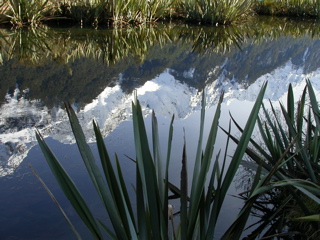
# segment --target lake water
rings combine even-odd
[[[269,81],[265,98],[274,101],[285,101],[287,87],[291,83],[297,96],[302,92],[306,78],[310,79],[317,93],[320,88],[320,25],[313,22],[299,22],[282,19],[260,18],[252,23],[227,27],[207,27],[176,25],[161,25],[157,27],[111,30],[72,29],[0,30],[0,222],[0,239],[74,239],[72,233],[61,214],[29,168],[29,162],[50,188],[84,239],[91,239],[89,234],[58,187],[36,142],[35,129],[40,131],[53,151],[84,194],[96,217],[108,223],[107,216],[101,210],[100,204],[83,166],[63,107],[63,102],[70,102],[76,110],[92,150],[97,154],[92,131],[92,118],[97,121],[103,133],[110,155],[116,152],[119,156],[128,184],[134,180],[134,164],[124,156],[134,157],[131,115],[131,103],[135,89],[144,111],[147,128],[151,129],[150,112],[154,110],[158,118],[162,142],[165,147],[171,115],[175,116],[172,161],[170,169],[171,181],[178,185],[183,141],[183,128],[186,133],[190,175],[198,136],[201,91],[205,88],[207,99],[207,116],[206,127],[208,131],[220,93],[225,92],[220,125],[226,128],[229,123],[229,111],[243,127],[263,82]],[[226,230],[238,212],[241,202],[230,195],[226,200],[216,232],[218,237]],[[219,133],[216,148],[224,150],[226,135]],[[238,184],[234,184],[229,194],[236,194]]]

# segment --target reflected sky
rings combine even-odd
[[[0,149],[2,163],[1,176],[12,174],[14,170],[23,160],[29,151],[36,143],[34,132],[36,128],[46,137],[50,137],[64,144],[74,144],[74,140],[65,111],[60,107],[49,109],[37,100],[30,101],[23,96],[19,98],[19,94],[24,95],[17,87],[12,97],[7,95],[6,102],[0,107],[2,124],[0,139],[3,144]],[[290,62],[284,66],[260,77],[248,87],[223,77],[206,86],[207,108],[214,106],[222,92],[224,92],[224,103],[229,107],[233,107],[235,111],[244,111],[247,102],[254,102],[264,81],[268,81],[269,86],[264,97],[272,101],[285,100],[285,96],[289,83],[293,84],[297,94],[301,93],[307,78],[313,83],[315,90],[319,89],[318,79],[320,71],[316,71],[304,75],[300,69],[296,69]],[[168,68],[163,73],[136,89],[138,97],[142,105],[145,116],[150,115],[153,109],[159,115],[169,119],[173,114],[178,119],[186,119],[200,109],[201,91],[175,79]],[[89,142],[95,142],[92,127],[92,119],[96,120],[102,131],[103,136],[106,137],[118,127],[120,123],[131,119],[131,104],[134,94],[124,92],[119,81],[117,85],[105,88],[96,99],[78,111],[78,116]]]

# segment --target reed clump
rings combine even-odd
[[[46,13],[49,11],[49,7],[48,0],[5,0],[0,6],[0,22],[8,22],[12,25],[16,27],[32,26],[36,26],[40,24],[45,18]]]
[[[33,27],[48,21],[52,24],[77,24],[83,26],[91,26],[95,27],[102,26],[133,26],[161,21],[181,20],[183,21],[200,24],[231,24],[249,18],[254,14],[261,14],[309,17],[319,17],[320,0],[292,0],[288,1],[280,0],[227,0],[223,1],[215,0],[143,0],[139,1],[135,0],[122,1],[110,0],[79,0],[75,1],[67,0],[3,0],[0,4],[0,24],[8,24],[18,27]]]
[[[183,17],[188,21],[194,22],[214,24],[230,24],[237,21],[241,20],[246,19],[253,14],[253,0],[229,0],[223,1],[213,0],[215,1],[209,0],[196,1],[192,0],[184,0],[186,1],[181,1],[180,6],[182,10]]]
[[[255,6],[255,11],[259,14],[271,15],[282,16],[288,16],[306,18],[320,18],[320,0],[257,0]]]
[[[9,23],[17,27],[38,25],[41,22],[47,21],[56,22],[66,22],[79,24],[82,26],[87,26],[91,25],[95,27],[99,25],[138,25],[157,21],[159,18],[163,20],[171,17],[171,15],[174,10],[175,0],[144,0],[140,1],[132,0],[126,1],[104,0],[77,0],[79,1],[61,0],[57,1],[51,0],[30,0],[5,0],[0,6],[0,23]]]

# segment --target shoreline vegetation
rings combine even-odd
[[[36,27],[43,24],[63,26],[74,25],[98,27],[124,27],[150,24],[157,22],[163,22],[180,21],[195,24],[218,25],[228,25],[233,24],[250,19],[253,15],[263,15],[282,16],[319,19],[320,13],[320,0],[227,0],[223,1],[215,0],[144,0],[140,1],[132,0],[125,1],[105,0],[79,0],[75,1],[67,0],[3,0],[0,4],[0,25],[8,26],[17,28],[28,27]]]

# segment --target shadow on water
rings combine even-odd
[[[0,95],[3,100],[7,93],[12,94],[18,83],[20,88],[25,89],[32,85],[26,97],[32,99],[41,99],[47,107],[51,107],[64,101],[75,102],[82,106],[90,102],[106,87],[117,83],[121,73],[121,86],[125,92],[131,92],[135,87],[143,85],[146,81],[153,78],[163,72],[166,68],[171,68],[175,77],[193,87],[200,89],[204,88],[207,82],[215,81],[219,75],[223,73],[230,78],[250,84],[263,74],[271,71],[289,59],[301,61],[301,55],[309,45],[318,43],[313,40],[319,36],[320,26],[313,22],[298,22],[276,18],[260,18],[256,21],[236,26],[200,27],[195,26],[167,25],[145,28],[104,30],[80,29],[59,29],[41,28],[30,30],[0,30],[0,57],[1,65],[0,69],[1,81]],[[194,74],[192,79],[185,77],[183,72],[187,69],[194,69]],[[315,61],[310,60],[305,70],[314,70]]]

